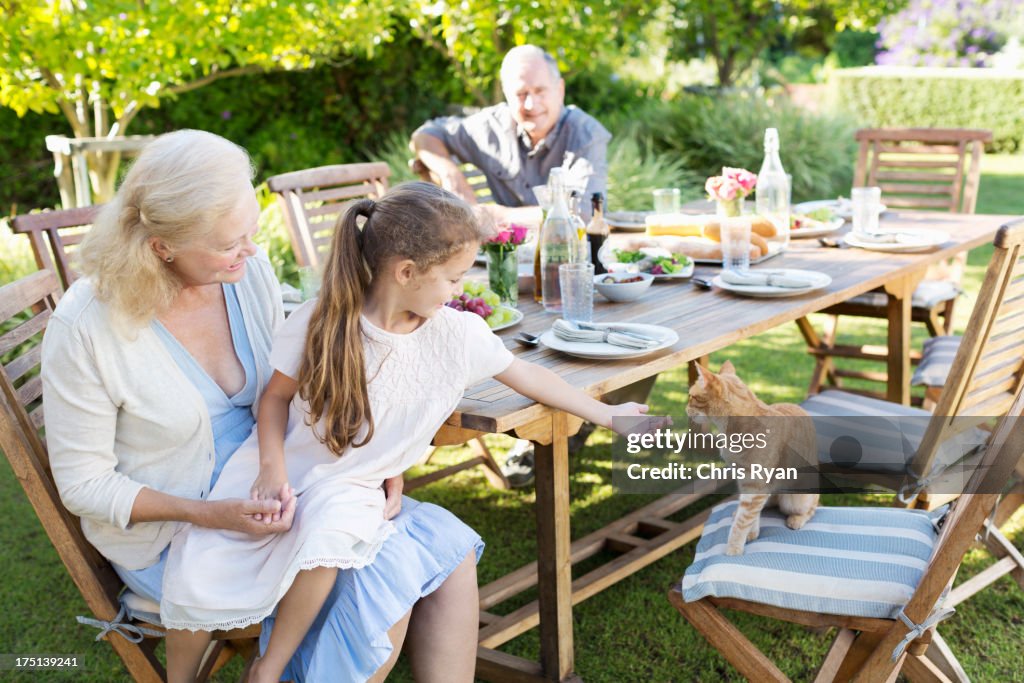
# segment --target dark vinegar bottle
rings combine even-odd
[[[603,217],[603,199],[601,193],[594,193],[591,198],[593,214],[590,222],[587,226],[586,231],[590,247],[590,258],[595,267],[594,274],[604,274],[606,270],[600,260],[600,251],[609,233],[609,228]]]

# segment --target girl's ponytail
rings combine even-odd
[[[348,445],[362,446],[373,436],[373,422],[366,385],[365,365],[360,326],[360,315],[371,278],[363,252],[367,231],[372,230],[371,221],[377,204],[371,199],[362,199],[352,204],[336,223],[330,254],[323,272],[323,284],[309,324],[298,380],[300,397],[308,402],[310,424],[317,436],[331,451],[340,456]],[[364,422],[368,424],[368,431],[361,442],[354,443]],[[322,423],[324,433],[319,432]]]

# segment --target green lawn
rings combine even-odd
[[[693,557],[692,543],[574,609],[577,672],[586,680],[600,682],[741,680],[737,673],[670,607],[664,593],[681,575]],[[62,566],[6,463],[0,466],[0,517],[8,521],[0,527],[0,653],[77,654],[85,658],[85,673],[66,674],[49,672],[18,676],[0,674],[3,680],[114,682],[127,680],[121,664],[108,645],[93,642],[94,631],[76,624],[74,616],[88,611]],[[489,544],[478,571],[482,582],[489,582],[535,557],[534,490],[496,491],[474,470],[418,491],[417,497],[444,505],[477,529]],[[1024,681],[1020,652],[1024,629],[1024,591],[1006,578],[959,608],[941,630],[970,676],[977,681]],[[794,326],[787,326],[748,340],[713,356],[714,365],[731,358],[740,373],[765,400],[800,401],[812,366]],[[572,465],[571,493],[574,537],[585,535],[648,501],[647,496],[613,495],[610,483],[610,434],[600,429]],[[737,616],[738,625],[794,678],[808,680],[829,643],[829,636],[755,617]],[[1024,214],[1024,156],[990,156],[985,159],[978,212]],[[662,374],[652,397],[652,411],[680,415],[685,401],[685,370]],[[975,294],[991,250],[982,247],[971,254],[967,288]],[[514,654],[537,656],[538,643],[535,629],[502,648]],[[985,554],[972,552],[961,574],[961,580],[985,567]],[[1024,549],[1024,513],[1012,520],[1009,534],[1018,548]],[[882,326],[863,325],[850,330],[865,339],[884,334]],[[829,503],[858,504],[872,502],[865,497],[830,498]],[[437,459],[439,465],[462,456],[459,449],[450,449]],[[961,329],[970,310],[970,300],[961,301],[958,318]],[[487,437],[498,452],[511,442],[506,436]],[[392,680],[412,680],[407,669],[401,663]],[[224,681],[237,679],[237,665],[217,679]],[[496,611],[506,612],[522,604],[511,600]]]

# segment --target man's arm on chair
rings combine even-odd
[[[478,204],[475,195],[470,185],[456,163],[451,159],[451,153],[440,138],[419,129],[412,136],[411,145],[418,159],[436,176],[440,179],[443,188],[454,193],[472,205]]]

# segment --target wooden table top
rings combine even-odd
[[[672,347],[639,359],[612,361],[575,358],[544,347],[524,348],[512,340],[521,331],[538,334],[550,328],[558,314],[546,313],[529,293],[520,297],[519,308],[525,315],[521,324],[497,333],[517,357],[552,369],[573,386],[598,396],[685,363],[749,337],[835,304],[907,275],[918,273],[933,263],[991,241],[998,227],[1012,217],[992,215],[965,215],[907,211],[884,213],[881,222],[882,229],[927,228],[946,231],[951,239],[935,251],[920,253],[889,253],[850,248],[825,248],[815,239],[791,240],[788,251],[751,269],[798,268],[825,272],[833,278],[828,288],[792,297],[768,299],[737,296],[721,290],[706,291],[693,286],[688,279],[656,282],[637,302],[611,304],[595,293],[594,322],[628,322],[660,325],[676,330],[680,340]],[[487,432],[504,432],[536,420],[551,410],[520,395],[493,379],[470,387],[448,425]],[[720,271],[719,267],[697,265],[695,276],[709,279]]]

